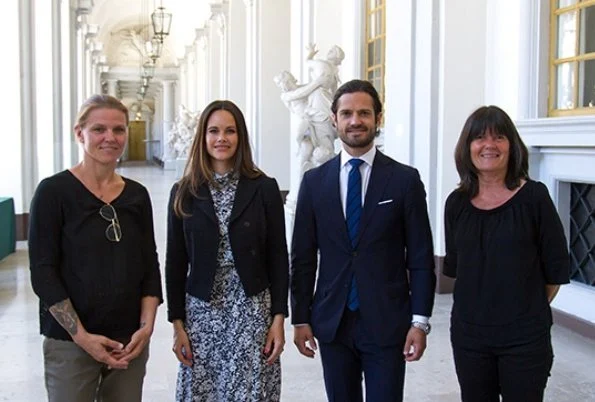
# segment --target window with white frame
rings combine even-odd
[[[379,93],[382,102],[384,102],[384,89],[385,57],[386,27],[385,23],[386,13],[385,0],[366,0],[365,47],[364,67],[365,79],[371,82]]]
[[[595,0],[551,0],[550,41],[550,59],[549,116],[557,116],[595,114]]]

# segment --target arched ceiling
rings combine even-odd
[[[140,67],[144,61],[148,60],[144,48],[144,42],[152,38],[151,14],[157,7],[162,6],[173,15],[170,33],[164,40],[162,54],[156,63],[157,70],[164,69],[170,71],[179,64],[179,60],[184,57],[185,47],[192,44],[195,38],[197,28],[202,28],[210,16],[210,3],[219,2],[212,0],[94,0],[91,13],[87,15],[87,23],[97,25],[98,31],[95,39],[103,45],[102,52],[105,57],[109,71],[116,72],[126,70],[140,71]],[[119,80],[122,98],[134,98],[140,82],[140,77],[132,77],[128,73]],[[154,97],[155,83],[149,87],[147,97]]]

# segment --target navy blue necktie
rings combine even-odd
[[[355,248],[357,239],[359,232],[359,225],[362,212],[362,185],[361,174],[359,168],[364,161],[356,158],[348,160],[352,167],[348,175],[348,181],[346,203],[346,220],[348,232],[352,247]],[[359,302],[355,278],[353,276],[351,283],[347,304],[348,308],[353,311],[357,310],[359,306]]]

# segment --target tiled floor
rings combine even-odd
[[[0,401],[23,402],[46,400],[43,382],[41,347],[41,337],[38,332],[38,314],[37,299],[30,287],[26,243],[19,243],[18,251],[0,262]],[[432,320],[434,329],[429,338],[429,346],[422,361],[407,365],[406,392],[406,401],[434,401],[453,402],[459,400],[458,387],[454,371],[448,334],[448,319],[451,302],[451,295],[438,295]],[[577,401],[595,401],[595,342],[577,335],[563,328],[554,326],[553,339],[556,356],[552,374],[546,394],[546,401],[556,402]],[[282,402],[313,402],[326,401],[319,358],[312,360],[301,357],[293,346],[291,325],[287,324],[286,338],[288,343],[282,356],[283,372]],[[144,401],[173,401],[177,366],[175,359],[171,352],[171,328],[165,317],[165,306],[160,307],[151,346],[151,357],[148,364],[144,393]],[[128,166],[120,169],[122,174],[139,181],[148,187],[153,201],[157,242],[160,258],[163,263],[165,239],[165,209],[171,185],[175,179],[173,173],[153,166]]]

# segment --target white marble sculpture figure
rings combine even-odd
[[[320,165],[334,156],[334,141],[336,137],[336,131],[332,124],[330,107],[333,95],[337,88],[340,81],[338,75],[338,68],[344,57],[344,52],[337,46],[333,46],[328,53],[326,59],[314,59],[317,52],[313,44],[308,47],[307,65],[310,72],[310,82],[303,84],[298,84],[296,78],[289,72],[283,71],[274,77],[275,84],[282,90],[281,98],[289,110],[301,119],[296,138],[299,145],[299,151],[300,179],[307,170]]]
[[[172,128],[168,134],[168,138],[166,146],[166,159],[186,158],[193,140],[198,119],[199,112],[194,113],[187,109],[184,105],[180,104],[178,108],[178,114]]]

